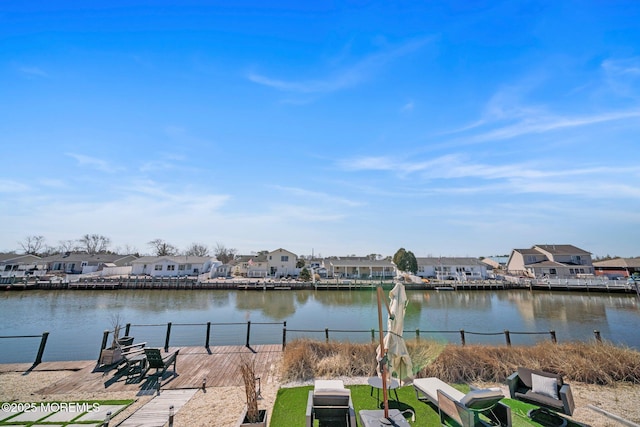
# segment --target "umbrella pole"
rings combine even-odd
[[[384,418],[389,418],[388,401],[387,378],[387,370],[386,363],[384,359],[385,355],[382,321],[381,296],[382,288],[378,286],[377,291],[377,303],[378,313],[379,329],[380,351],[379,358],[381,359],[382,369],[381,367],[382,379],[383,398],[384,408]]]

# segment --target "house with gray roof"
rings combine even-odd
[[[417,257],[418,271],[416,275],[425,278],[433,278],[441,280],[455,280],[459,281],[478,280],[483,280],[487,278],[487,265],[478,259],[471,257]]]
[[[45,274],[47,267],[47,263],[42,260],[39,256],[28,254],[21,255],[13,253],[0,253],[0,277],[22,277],[30,275],[41,275]]]
[[[389,260],[384,259],[380,260],[373,260],[366,257],[335,257],[333,258],[325,258],[323,261],[323,266],[327,271],[327,277],[332,278],[363,279],[386,279],[395,277],[397,272],[396,266]]]
[[[621,277],[627,278],[631,276],[640,274],[640,257],[630,258],[623,258],[619,257],[612,259],[593,262],[596,277],[597,276],[605,276],[613,279]]]
[[[513,249],[507,263],[507,273],[511,275],[531,277],[532,278],[575,278],[593,275],[594,271],[590,252],[584,250],[568,244],[563,244],[559,245],[536,245],[529,249]]]
[[[222,263],[215,258],[211,257],[205,257],[181,255],[179,256],[146,256],[139,258],[132,262],[132,275],[147,275],[155,277],[196,276],[204,273],[208,273]]]
[[[96,254],[92,254],[76,252],[65,252],[67,253],[51,255],[42,259],[47,265],[47,269],[49,273],[72,274],[78,274],[94,272],[105,266],[111,266],[122,267],[131,266],[133,260],[137,259],[137,257],[130,255],[106,254],[102,253]]]

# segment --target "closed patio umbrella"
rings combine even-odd
[[[387,356],[389,363],[391,376],[394,372],[401,384],[403,379],[412,377],[412,363],[403,336],[405,310],[408,302],[404,285],[401,277],[395,284],[394,288],[389,293],[390,302],[389,305],[389,314],[387,326],[387,332],[384,338],[384,347],[387,351]]]

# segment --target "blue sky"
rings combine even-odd
[[[48,1],[3,1],[0,9],[0,136],[3,145],[0,173],[0,250],[19,250],[26,236],[43,235],[49,245],[95,233],[111,238],[111,249],[129,248],[149,254],[151,240],[160,238],[183,250],[193,243],[221,244],[245,253],[282,247],[301,255],[392,255],[401,246],[419,256],[490,256],[540,244],[573,244],[597,255],[639,256],[640,245],[640,3],[635,1],[470,1],[390,2],[386,1],[232,2],[196,1]]]

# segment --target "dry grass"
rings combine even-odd
[[[461,346],[422,340],[411,340],[406,342],[417,378],[435,376],[447,382],[492,382],[501,383],[520,366],[560,373],[568,380],[600,385],[611,385],[622,382],[640,385],[640,352],[606,343],[572,343],[556,344],[544,342],[531,346],[496,346],[474,345]],[[375,374],[375,343],[360,344],[333,342],[327,343],[302,339],[288,343],[284,353],[282,376],[283,381],[302,381],[319,377],[352,376],[371,376]]]

